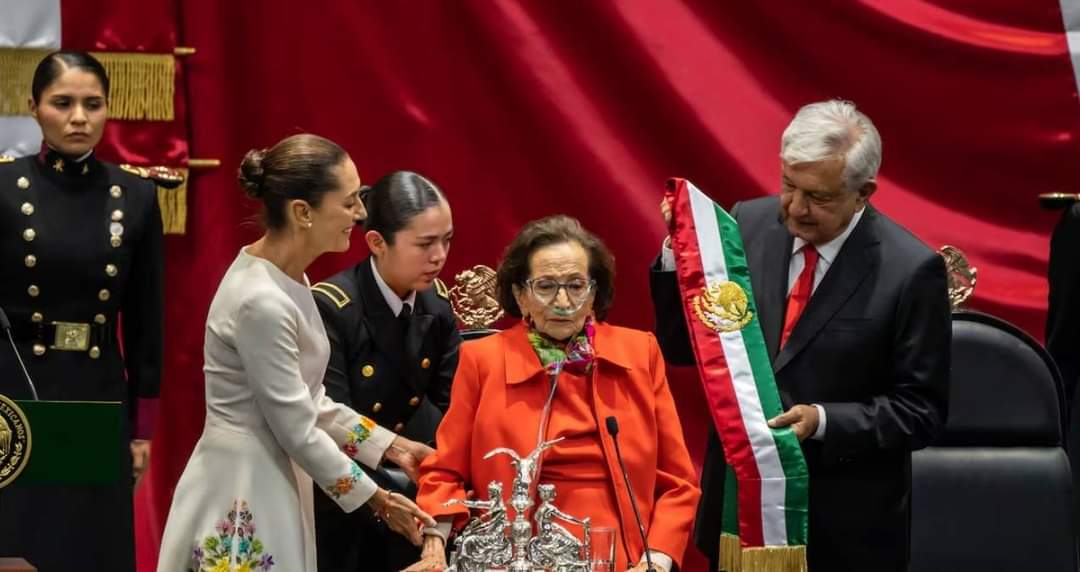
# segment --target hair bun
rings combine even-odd
[[[246,153],[241,163],[238,174],[238,182],[245,191],[247,195],[253,198],[261,199],[265,192],[265,176],[263,166],[263,162],[267,153],[267,149],[252,149]]]

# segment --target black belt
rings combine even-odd
[[[46,345],[49,349],[65,351],[87,351],[92,347],[104,348],[111,345],[114,339],[114,331],[111,324],[84,323],[56,321],[40,322],[12,319],[12,333],[14,338],[19,341],[36,342]]]

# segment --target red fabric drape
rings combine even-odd
[[[642,328],[652,327],[646,271],[664,233],[657,207],[667,176],[688,177],[724,205],[778,190],[780,133],[800,104],[835,96],[853,100],[874,119],[884,138],[885,154],[876,205],[932,245],[951,244],[965,250],[981,273],[974,305],[1017,323],[1039,337],[1044,317],[1047,238],[1055,216],[1036,209],[1036,193],[1075,188],[1080,112],[1057,0],[946,0],[719,2],[522,2],[507,0],[426,3],[361,0],[314,5],[281,0],[243,2],[188,0],[181,5],[181,42],[200,51],[186,62],[194,155],[222,158],[223,168],[194,177],[188,235],[169,242],[166,383],[153,463],[153,502],[146,508],[159,534],[174,484],[201,429],[204,411],[201,368],[204,319],[218,281],[241,245],[257,237],[259,230],[243,222],[253,211],[235,184],[235,168],[248,148],[266,146],[298,130],[319,133],[346,146],[367,182],[393,169],[414,168],[441,184],[453,205],[457,233],[445,278],[474,263],[493,264],[513,233],[527,220],[559,211],[577,216],[612,247],[620,264],[612,322]],[[700,450],[707,424],[700,387],[692,374],[671,374],[690,447]],[[353,253],[320,259],[310,273],[315,280],[356,261],[364,254],[357,234]]]
[[[171,54],[177,43],[179,13],[175,0],[99,0],[92,2],[82,2],[75,0],[61,0],[61,46],[66,49],[112,52],[137,52],[161,54]],[[100,157],[107,161],[140,165],[163,165],[173,167],[185,167],[188,157],[186,103],[182,66],[178,65],[174,103],[175,121],[149,121],[115,120],[111,121],[97,150]]]

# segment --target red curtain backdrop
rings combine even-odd
[[[525,221],[552,213],[570,213],[603,238],[616,254],[619,272],[612,322],[645,329],[652,327],[646,272],[664,233],[657,206],[667,176],[688,178],[725,205],[779,190],[778,143],[783,127],[801,104],[834,96],[853,100],[875,120],[885,143],[877,206],[933,246],[951,244],[965,250],[980,273],[974,307],[1000,315],[1041,338],[1045,307],[1048,236],[1056,216],[1037,209],[1036,193],[1076,189],[1080,110],[1057,0],[913,0],[718,2],[708,0],[603,2],[490,0],[457,2],[352,0],[333,2],[187,0],[181,4],[179,43],[199,49],[185,64],[193,156],[221,158],[222,168],[192,177],[188,235],[168,238],[167,349],[162,411],[147,492],[139,504],[141,568],[150,571],[174,486],[203,424],[202,352],[204,320],[216,285],[239,248],[259,235],[258,227],[244,222],[255,212],[235,184],[236,167],[245,152],[302,130],[324,135],[344,145],[368,182],[395,168],[419,170],[442,186],[453,206],[456,237],[444,278],[476,263],[495,264],[504,245]],[[694,374],[682,371],[671,373],[690,447],[700,452],[708,422]],[[324,257],[309,273],[316,280],[359,260],[364,254],[358,232],[350,254]],[[686,569],[703,570],[699,556],[693,556]]]

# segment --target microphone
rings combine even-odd
[[[638,506],[634,497],[629,476],[622,457],[617,436],[619,431],[618,423],[615,416],[608,416],[605,421],[607,430],[614,442],[616,455],[631,501],[636,522],[642,539],[647,567],[647,572],[656,572],[652,562],[650,551],[645,530]]]
[[[30,376],[19,352],[13,337],[11,324],[4,310],[0,307],[0,329],[3,329],[6,333],[14,353],[21,368],[34,401],[39,400],[35,385]]]

